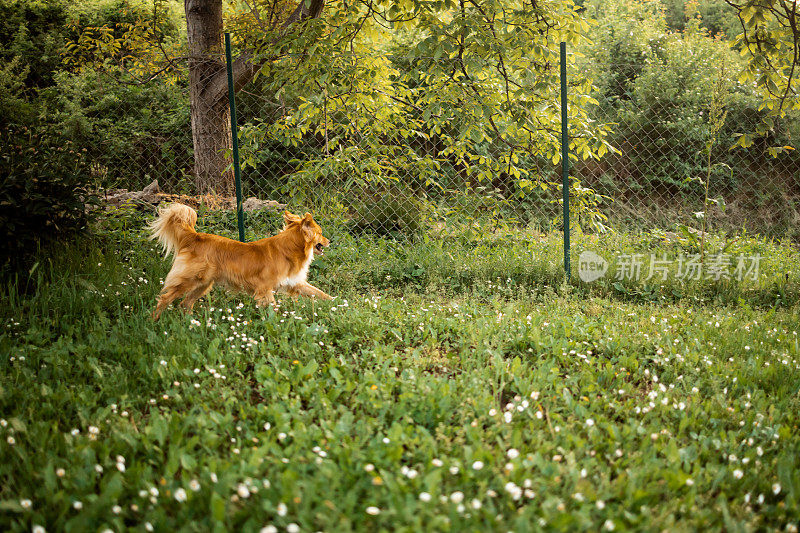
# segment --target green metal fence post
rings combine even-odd
[[[569,150],[567,100],[566,44],[566,42],[560,42],[560,70],[561,92],[561,115],[562,137],[561,141],[562,147],[562,169],[563,215],[564,251],[564,267],[567,280],[570,280],[570,229],[569,196]]]
[[[224,33],[225,41],[225,47],[227,68],[228,90],[228,94],[230,110],[233,159],[233,166],[235,181],[235,186],[237,205],[237,218],[239,237],[241,242],[245,242],[244,218],[238,148],[238,136],[234,88],[232,72],[232,63],[230,37],[230,33]]]

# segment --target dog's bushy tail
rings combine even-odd
[[[195,210],[188,206],[178,203],[174,203],[160,207],[158,211],[158,217],[147,226],[150,231],[150,239],[156,239],[162,246],[166,256],[177,253],[182,239],[187,235],[196,233],[194,228],[197,218],[197,214]]]

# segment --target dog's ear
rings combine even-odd
[[[299,216],[292,213],[287,210],[288,211],[285,211],[283,215],[284,223],[284,228],[285,230],[288,226],[288,225],[294,222],[299,222],[302,220]]]
[[[304,216],[301,221],[301,226],[303,230],[305,238],[309,241],[313,240],[315,236],[315,233],[312,226],[313,220],[311,213],[306,212]]]

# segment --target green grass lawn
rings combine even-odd
[[[310,281],[337,297],[332,303],[282,298],[278,312],[256,308],[252,299],[217,291],[199,302],[192,317],[171,308],[157,324],[148,319],[168,263],[144,237],[142,217],[124,212],[101,221],[90,238],[41,254],[36,267],[7,281],[2,289],[0,361],[0,529],[25,532],[40,524],[50,531],[153,530],[402,531],[659,530],[795,530],[800,521],[799,275],[797,250],[753,237],[711,238],[711,249],[763,256],[758,280],[640,281],[605,278],[592,284],[562,281],[560,236],[498,230],[478,236],[459,232],[410,244],[350,235],[341,228],[319,221],[336,244],[311,267]],[[590,249],[605,255],[693,252],[692,243],[650,235],[574,236],[575,255]],[[233,234],[229,215],[203,216],[199,229]],[[267,234],[279,224],[277,215],[251,216],[253,232]]]

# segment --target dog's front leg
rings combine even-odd
[[[260,291],[255,294],[256,303],[258,307],[265,307],[266,305],[270,305],[274,308],[277,308],[276,302],[274,296],[274,289],[265,289],[267,290]]]
[[[300,282],[302,283],[297,283],[294,287],[295,290],[300,293],[310,297],[315,297],[324,300],[332,300],[332,297],[327,294],[321,290],[317,288],[306,282]]]

